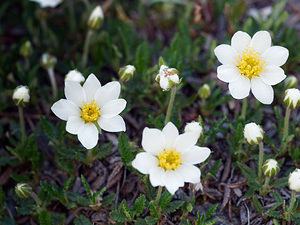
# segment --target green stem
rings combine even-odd
[[[244,98],[243,101],[242,110],[241,115],[242,119],[244,119],[245,121],[247,108],[248,103],[247,98]]]
[[[176,92],[176,85],[174,85],[171,89],[171,95],[169,100],[168,109],[167,107],[167,112],[165,120],[165,124],[167,124],[170,120],[171,113],[173,106],[175,98]]]
[[[259,144],[259,154],[258,169],[258,176],[259,182],[261,185],[262,181],[261,183],[262,179],[262,171],[263,159],[264,153],[263,144],[262,140]]]
[[[70,15],[70,16],[69,20],[72,33],[76,32],[75,31],[76,25],[76,21],[75,17],[74,8],[73,0],[68,0],[68,4]]]
[[[84,45],[84,49],[81,65],[83,69],[86,66],[88,57],[89,50],[90,40],[93,33],[93,30],[89,29],[89,30],[86,37]]]
[[[57,97],[57,86],[55,77],[54,72],[54,68],[52,67],[47,70],[48,72],[49,78],[51,83],[53,98],[56,99]]]
[[[292,190],[291,198],[289,207],[287,213],[287,219],[289,223],[290,220],[290,216],[292,212],[296,199],[296,191]]]
[[[42,203],[38,196],[33,192],[30,194],[32,198],[33,198],[37,205],[41,206],[42,204]]]
[[[85,5],[87,10],[89,10],[90,6],[90,4],[88,0],[82,0],[82,1]]]
[[[262,186],[261,195],[265,195],[267,192],[267,191],[269,188],[270,177],[268,176],[266,176],[264,185]]]
[[[93,148],[88,150],[86,159],[86,163],[90,168],[93,164],[94,159],[94,155],[93,153],[95,149],[95,148],[99,147],[97,145]]]
[[[25,126],[24,117],[23,108],[20,106],[18,106],[19,116],[20,121],[21,133],[22,142],[24,142],[26,139],[26,135]]]
[[[155,201],[155,203],[158,207],[159,204],[159,201],[161,196],[162,190],[162,186],[159,186],[157,194]]]

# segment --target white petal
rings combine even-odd
[[[183,162],[186,163],[195,164],[203,162],[208,158],[211,152],[209,148],[205,147],[193,146],[190,150],[184,153],[182,157]]]
[[[265,84],[271,85],[275,85],[281,82],[282,81],[286,78],[286,76],[283,69],[277,66],[272,65],[268,65],[270,66],[267,66],[265,71],[261,73],[260,77]]]
[[[253,94],[257,100],[264,104],[271,104],[273,101],[274,95],[273,88],[269,85],[265,84],[259,77],[256,77],[251,79],[251,89]]]
[[[98,118],[98,123],[101,129],[102,129],[109,132],[117,132],[126,131],[126,126],[124,121],[122,117],[118,115],[117,116],[110,118],[105,118],[100,116],[99,120]]]
[[[189,164],[185,164],[185,163],[181,165],[180,166],[176,171],[176,172],[180,173],[180,174],[182,178],[185,182],[195,183],[199,183],[200,182],[201,172],[199,168],[195,166]]]
[[[164,175],[165,171],[160,167],[157,166],[150,168],[149,173],[150,174],[149,177],[151,183],[153,187],[160,186],[164,186],[164,183],[162,179]]]
[[[183,178],[182,178],[180,173],[179,173],[175,170],[176,171],[170,170],[166,171],[165,172],[162,179],[164,183],[164,185],[167,189],[172,195],[177,191],[179,187],[183,187],[184,186],[184,182]]]
[[[94,74],[90,74],[83,85],[83,88],[86,94],[87,100],[89,102],[93,99],[95,98],[95,94],[97,90],[101,87],[101,83],[100,82]]]
[[[52,112],[58,117],[63,120],[68,120],[68,117],[71,116],[79,115],[80,111],[78,107],[72,102],[68,100],[64,99],[60,99],[60,100],[54,103],[51,108]]]
[[[96,145],[98,141],[98,135],[99,135],[98,131],[96,127],[93,123],[85,123],[84,126],[82,126],[78,133],[78,138],[82,145],[87,149],[91,149],[96,146]]]
[[[271,47],[271,37],[269,33],[270,32],[264,31],[258,31],[260,32],[256,32],[252,38],[251,43],[250,41],[250,46],[254,48],[257,51],[262,54],[269,48]]]
[[[179,134],[178,130],[175,125],[171,122],[168,122],[166,126],[164,127],[162,131],[165,135],[165,139],[166,143],[165,148],[168,149],[174,149],[175,145],[175,140],[178,136]]]
[[[238,57],[238,53],[237,52],[234,48],[229,45],[224,44],[220,44],[222,45],[217,46],[214,51],[215,54],[218,59],[219,62],[223,64],[233,65]]]
[[[228,88],[229,86],[229,90],[233,98],[238,99],[242,99],[248,96],[250,91],[250,80],[247,78],[241,75],[236,81],[229,83]]]
[[[66,131],[72,134],[78,134],[79,131],[82,126],[84,126],[85,123],[84,122],[79,116],[70,116],[68,119],[66,126]]]
[[[177,151],[183,154],[196,144],[198,140],[198,135],[193,132],[187,132],[189,133],[185,133],[178,136],[175,141],[175,145],[176,151]]]
[[[168,90],[170,87],[169,79],[167,77],[163,76],[161,76],[160,79],[160,87],[164,90]]]
[[[237,67],[233,65],[222,65],[217,67],[217,77],[221,80],[225,82],[233,82],[237,80],[241,75]]]
[[[138,153],[135,158],[132,162],[132,166],[139,171],[144,174],[149,174],[150,169],[154,167],[157,167],[158,163],[158,159],[154,156],[152,154],[145,152],[141,152],[143,153]]]
[[[281,66],[286,63],[287,59],[288,59],[289,53],[288,49],[285,48],[280,46],[272,46],[266,50],[262,56],[266,62],[267,65],[272,65]]]
[[[98,89],[95,95],[96,101],[99,105],[101,107],[106,103],[112,100],[114,100],[118,98],[120,94],[121,87],[119,82],[115,81],[111,82],[110,82]]]
[[[164,135],[161,131],[157,129],[145,127],[143,131],[142,142],[142,146],[144,150],[154,155],[158,155],[160,152],[164,150],[165,146],[165,139]]]
[[[231,46],[235,48],[239,53],[240,55],[244,49],[250,44],[251,38],[246,32],[238,31],[233,36],[231,40]]]
[[[105,118],[111,118],[119,114],[125,109],[126,105],[126,100],[122,99],[116,99],[108,102],[102,107],[101,106],[100,113],[101,111],[101,116]]]
[[[67,99],[73,102],[78,106],[82,106],[83,102],[86,102],[86,96],[84,91],[82,87],[79,83],[75,82],[66,81],[65,84],[65,95]]]

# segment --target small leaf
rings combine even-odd
[[[45,210],[42,210],[40,213],[38,219],[39,217],[39,221],[40,225],[52,225],[50,214]]]
[[[177,201],[174,201],[170,203],[169,203],[168,207],[164,210],[164,212],[169,213],[175,212],[177,209],[183,205],[184,201],[180,200],[175,200]]]
[[[216,204],[211,206],[210,206],[208,210],[206,211],[205,215],[204,219],[205,218],[204,220],[206,220],[210,218],[214,213],[218,207],[218,204]]]
[[[161,209],[165,210],[163,209],[167,208],[168,205],[171,201],[173,197],[173,195],[172,195],[167,191],[165,191],[161,196],[160,200],[159,201],[159,207],[160,205]]]
[[[149,225],[153,225],[157,223],[157,221],[154,217],[150,216],[147,216],[145,219],[146,223]]]
[[[149,204],[149,208],[150,212],[153,217],[158,218],[159,217],[158,214],[157,209],[156,209],[154,201],[151,201]]]
[[[83,184],[86,191],[88,197],[91,202],[92,200],[92,196],[90,188],[86,180],[82,174],[81,176],[81,180]]]
[[[118,143],[118,149],[122,158],[122,162],[123,161],[125,165],[127,165],[132,162],[132,161],[134,158],[133,151],[132,153],[131,148],[129,144],[129,140],[128,136],[122,133],[119,134]]]
[[[252,198],[254,207],[258,213],[262,214],[264,212],[263,208],[256,195],[253,195]]]
[[[120,209],[119,211],[123,212],[129,222],[133,220],[133,214],[132,212],[127,205],[126,201],[124,200],[123,200],[120,205]]]
[[[274,191],[273,194],[273,196],[277,203],[283,203],[283,199],[280,194],[276,191]]]
[[[142,213],[145,207],[146,199],[145,195],[141,194],[135,201],[133,207],[134,208],[132,208],[135,213],[137,217]]]
[[[74,220],[74,224],[77,225],[92,225],[92,224],[89,219],[82,215],[79,216],[79,217]]]

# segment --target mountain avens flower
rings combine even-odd
[[[98,30],[102,24],[104,17],[102,9],[100,6],[97,6],[92,12],[88,20],[88,25],[90,29],[94,30]]]
[[[19,86],[14,90],[13,95],[12,97],[14,101],[16,104],[17,105],[23,106],[24,104],[28,103],[30,99],[29,88],[26,86],[21,86],[23,85]]]
[[[262,141],[263,139],[264,132],[262,128],[258,125],[252,122],[245,125],[244,132],[244,137],[247,141],[250,144],[255,145]]]
[[[300,192],[300,169],[294,169],[296,170],[292,172],[289,176],[288,182],[290,190],[298,192]]]
[[[50,7],[54,8],[62,2],[62,0],[30,0],[37,3],[39,3],[42,8],[49,7]]]
[[[161,88],[165,91],[169,90],[169,89],[175,85],[180,83],[181,80],[179,78],[179,72],[174,68],[170,68],[165,65],[161,65],[159,73],[156,76],[156,81],[160,82],[159,83]]]
[[[273,159],[268,159],[268,161],[267,159],[263,165],[263,172],[265,176],[272,177],[276,175],[279,171],[279,169],[280,169],[277,161]]]
[[[292,75],[288,76],[284,81],[284,84],[286,89],[295,88],[298,86],[298,81],[296,77]]]
[[[26,183],[20,183],[15,186],[15,191],[18,196],[18,197],[22,198],[26,198],[30,196],[32,192],[32,187],[30,186]]]
[[[295,88],[291,88],[293,89],[287,89],[285,92],[284,102],[286,103],[288,107],[295,109],[296,108],[300,105],[300,90]]]
[[[118,73],[121,80],[125,82],[126,82],[130,81],[133,77],[136,70],[136,68],[132,65],[127,65],[125,66],[120,68],[119,73]]]
[[[264,104],[271,104],[274,98],[274,94],[272,86],[277,84],[284,80],[286,76],[283,69],[280,68],[287,60],[289,52],[286,48],[279,46],[271,46],[271,37],[268,31],[260,31],[254,34],[252,38],[246,33],[238,30],[233,36],[231,40],[231,45],[223,44],[220,45],[215,48],[214,52],[219,61],[222,65],[217,68],[217,77],[221,80],[228,83],[229,91],[233,98],[237,99],[241,99],[245,98],[249,95],[250,89],[257,100]]]
[[[124,119],[119,114],[126,108],[126,101],[123,99],[119,99],[120,91],[120,83],[115,81],[107,83],[106,85],[102,86],[94,74],[90,74],[82,87],[79,83],[67,81],[65,83],[65,93],[66,99],[61,99],[54,104],[51,109],[54,114],[61,119],[67,121],[66,128],[67,132],[78,136],[78,139],[85,148],[90,149],[97,145],[100,129],[110,132],[126,131]]]
[[[135,159],[132,162],[132,166],[144,174],[149,174],[151,183],[154,187],[159,186],[165,186],[170,193],[173,194],[179,189],[177,188],[184,186],[184,182],[188,182],[196,184],[200,182],[200,177],[201,173],[199,168],[193,165],[205,161],[209,156],[211,152],[209,148],[196,146],[198,138],[193,132],[189,132],[179,135],[178,130],[172,122],[170,122],[161,130],[146,127],[143,131],[142,142],[142,146],[145,151],[137,154]]]
[[[76,69],[72,70],[71,70],[66,74],[65,79],[65,81],[71,81],[75,82],[80,83],[85,81],[85,79],[81,72],[80,72]]]
[[[185,133],[192,132],[199,138],[203,133],[203,128],[199,122],[193,121],[194,122],[187,123],[184,130]]]

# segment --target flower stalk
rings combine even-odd
[[[86,66],[89,52],[90,39],[91,39],[93,32],[93,30],[89,29],[89,30],[86,37],[84,45],[84,49],[81,65],[83,69]]]
[[[57,97],[57,86],[54,73],[54,67],[51,67],[47,69],[47,70],[49,77],[52,89],[53,98],[56,99]]]
[[[269,188],[269,186],[270,178],[272,177],[266,176],[264,184],[261,189],[261,190],[260,194],[263,195],[264,195],[268,192]]]
[[[174,85],[171,89],[171,93],[168,106],[165,120],[165,124],[166,124],[170,121],[171,113],[173,106],[175,98],[176,92],[176,85]]]
[[[245,121],[247,108],[248,103],[247,98],[244,98],[243,101],[242,110],[241,115],[242,119],[244,119]]]
[[[259,182],[261,185],[262,181],[262,173],[263,159],[264,155],[263,142],[260,142],[259,145],[259,154],[258,169],[258,176]]]
[[[296,202],[296,191],[294,190],[292,190],[291,199],[290,198],[290,203],[289,207],[285,213],[285,219],[289,222],[290,222],[292,210],[293,210],[295,202]]]
[[[19,117],[20,121],[21,133],[22,142],[24,142],[26,139],[26,135],[25,126],[24,117],[23,108],[22,106],[18,106]]]

